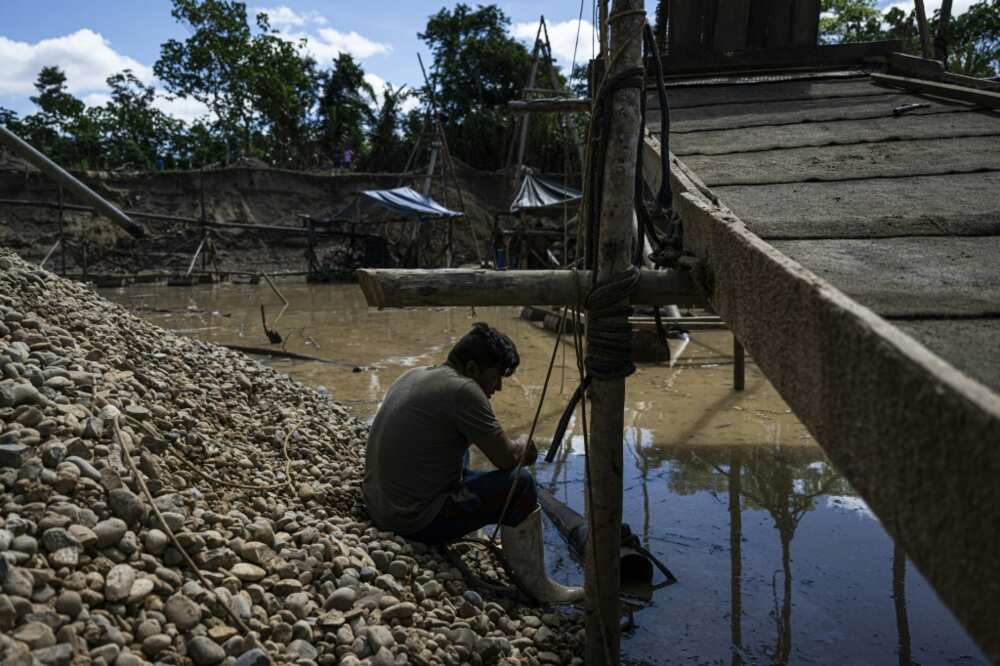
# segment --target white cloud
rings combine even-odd
[[[549,37],[551,44],[553,56],[567,75],[573,62],[574,46],[576,46],[576,64],[585,63],[592,58],[592,45],[595,40],[594,33],[596,28],[588,21],[578,21],[574,19],[555,23],[547,23]],[[524,22],[512,24],[511,31],[514,37],[526,42],[530,51],[538,29],[538,22]],[[579,40],[577,44],[577,33],[579,23]]]
[[[879,5],[883,12],[887,12],[894,7],[898,8],[908,14],[913,10],[914,4],[912,1],[908,2],[903,1],[901,2],[880,2]],[[967,11],[969,7],[976,0],[954,0],[953,4],[952,15],[956,16]],[[928,17],[933,16],[936,11],[940,9],[942,3],[941,0],[925,0],[925,6]]]
[[[153,106],[167,114],[186,123],[190,123],[200,118],[209,117],[214,117],[207,106],[193,99],[171,98],[159,91],[158,91],[154,101]]]
[[[261,13],[266,14],[272,27],[277,29],[293,27],[298,28],[311,24],[324,25],[328,22],[323,16],[316,12],[298,13],[286,6],[277,7],[254,7],[248,10],[248,14],[252,19]]]
[[[250,14],[264,13],[268,15],[271,24],[282,38],[295,42],[305,39],[306,51],[322,65],[326,65],[340,54],[346,52],[358,59],[364,59],[377,55],[391,54],[392,48],[390,44],[374,41],[355,31],[344,32],[327,26],[329,22],[326,18],[316,12],[298,13],[286,6],[256,7],[250,10]]]
[[[69,35],[41,40],[35,43],[19,42],[0,36],[0,61],[3,65],[0,69],[0,94],[28,95],[34,93],[33,84],[40,70],[46,66],[58,66],[66,73],[68,91],[79,96],[104,92],[107,88],[105,81],[108,77],[127,68],[131,69],[140,80],[149,84],[153,79],[153,69],[115,51],[108,40],[101,35],[88,29],[81,29]]]

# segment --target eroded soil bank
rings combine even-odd
[[[988,662],[827,458],[752,363],[748,365],[747,390],[732,392],[731,337],[725,331],[692,331],[692,341],[673,369],[644,365],[627,383],[624,516],[644,545],[672,568],[680,583],[655,592],[653,603],[634,614],[635,625],[623,638],[623,653],[630,663],[854,664],[917,663],[984,664]],[[284,335],[286,350],[326,358],[337,363],[269,361],[270,366],[329,394],[362,421],[370,418],[391,382],[410,366],[442,362],[449,347],[476,321],[485,320],[511,334],[521,350],[522,366],[493,399],[498,414],[512,436],[527,437],[556,337],[520,320],[513,309],[369,310],[356,286],[278,283],[290,305],[281,315],[282,303],[268,287],[230,286],[187,288],[139,287],[105,293],[149,320],[187,335],[220,343],[269,346],[260,323],[260,306],[265,305],[269,325]],[[584,457],[580,423],[573,419],[570,438],[552,465],[540,463],[535,470],[537,482],[580,512],[583,508]],[[576,380],[572,346],[559,352],[536,438],[545,449]],[[583,572],[550,524],[547,536],[550,572],[558,581],[580,583]]]

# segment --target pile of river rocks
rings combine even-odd
[[[272,664],[579,664],[583,635],[580,613],[527,607],[469,589],[458,571],[436,552],[371,526],[358,508],[365,428],[332,400],[238,353],[173,334],[142,321],[79,284],[65,281],[0,249],[0,665],[37,664]],[[128,463],[133,460],[159,511],[153,511]],[[187,565],[168,530],[201,571],[201,578]]]

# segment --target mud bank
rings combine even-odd
[[[237,165],[222,169],[143,173],[91,172],[75,174],[89,186],[122,209],[200,219],[203,203],[206,219],[215,222],[302,226],[301,214],[327,220],[362,190],[391,188],[406,185],[421,187],[421,175],[345,173],[319,174]],[[88,246],[90,272],[130,272],[186,269],[201,238],[201,228],[144,219],[150,237],[138,242],[103,218],[84,211],[64,211],[64,223],[68,239],[67,268],[71,273],[81,270],[84,244]],[[305,270],[307,240],[272,232],[252,232],[235,228],[214,232],[220,270]],[[480,239],[489,238],[493,210],[507,208],[502,177],[463,167],[457,169],[467,216],[455,231],[456,260],[470,262],[477,258],[469,226],[473,224]],[[58,212],[54,209],[0,204],[0,245],[18,250],[22,255],[38,262],[59,237]],[[15,169],[8,167],[0,170],[0,200],[59,202],[57,183],[32,168]],[[409,246],[411,225],[366,223],[356,230],[387,237],[390,251],[400,255]],[[421,235],[421,256],[427,261],[443,258],[446,224],[427,223]],[[347,247],[342,240],[319,240],[316,251],[320,258]],[[454,208],[461,206],[452,189],[446,204]],[[431,195],[442,201],[436,182]],[[81,203],[66,197],[66,204]]]
[[[0,662],[14,664],[270,664],[556,664],[583,663],[577,655],[584,640],[579,613],[552,612],[468,589],[459,573],[436,553],[374,528],[357,510],[365,427],[329,398],[235,352],[170,333],[137,318],[80,285],[60,279],[0,249],[0,516]],[[197,571],[184,563],[184,552],[193,558]]]

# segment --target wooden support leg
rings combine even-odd
[[[733,340],[733,349],[734,361],[733,380],[734,390],[742,392],[745,388],[745,348],[734,335]]]

